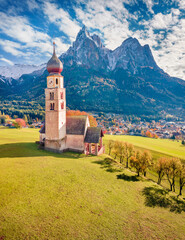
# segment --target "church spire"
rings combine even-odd
[[[53,56],[56,55],[55,50],[55,41],[53,41]]]
[[[50,75],[56,73],[60,74],[61,73],[63,69],[63,65],[61,61],[60,61],[56,55],[55,50],[55,42],[53,42],[53,54],[51,58],[48,62],[47,65],[47,69],[50,74]]]

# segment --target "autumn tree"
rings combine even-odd
[[[15,119],[15,121],[14,125],[17,129],[18,128],[26,127],[26,124],[24,120],[19,118]]]
[[[164,157],[160,157],[162,158],[159,158],[155,166],[156,171],[158,174],[158,182],[156,183],[160,184],[162,180],[163,176],[164,178],[165,172],[167,165],[168,158]]]
[[[144,151],[141,157],[142,159],[141,158],[142,162],[142,171],[144,175],[145,177],[146,175],[146,173],[148,168],[151,164],[152,158],[151,153],[148,151]]]
[[[89,122],[91,127],[96,127],[97,126],[97,122],[95,118],[91,115],[87,113],[84,111],[80,112],[82,111],[76,110],[68,110],[66,113],[67,116],[74,116],[87,115],[89,118]]]
[[[183,164],[182,163],[179,169],[179,184],[180,190],[179,191],[179,195],[182,195],[182,190],[185,185],[185,165]]]
[[[119,141],[118,143],[117,150],[117,156],[119,157],[120,163],[123,163],[124,155],[124,149],[125,151],[124,146],[125,148],[124,142]]]
[[[146,131],[145,135],[146,133],[146,137],[152,138],[152,133],[148,130],[149,131]]]
[[[144,176],[146,176],[146,172],[148,168],[151,164],[151,155],[148,151],[144,151],[143,154],[141,151],[137,151],[134,156],[131,157],[130,162],[131,167],[135,168],[138,175],[139,177],[141,172],[142,174],[143,172]]]
[[[131,157],[132,157],[134,153],[134,149],[133,145],[126,142],[124,144],[124,156],[126,160],[126,167],[127,169],[129,165],[129,161]]]
[[[135,168],[138,175],[139,177],[140,175],[141,170],[142,172],[141,156],[142,155],[141,151],[136,151],[135,155],[131,157],[130,162],[131,167]]]
[[[113,140],[109,140],[107,145],[108,147],[109,153],[107,154],[111,155],[111,152],[114,146],[114,141]]]
[[[176,158],[172,158],[168,160],[167,163],[165,170],[165,171],[168,181],[170,185],[170,191],[174,191],[175,193],[175,180],[179,173],[180,167],[181,167],[181,163],[180,159]]]
[[[118,153],[119,149],[118,151],[119,145],[119,141],[114,141],[113,150],[112,150],[114,157],[114,159],[116,159],[118,155]]]

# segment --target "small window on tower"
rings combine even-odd
[[[50,110],[54,110],[54,103],[51,103],[50,106]]]
[[[52,92],[50,92],[50,100],[54,100],[54,93]]]
[[[61,105],[61,109],[64,109],[64,102],[62,102]]]
[[[56,84],[58,84],[58,78],[56,78]]]
[[[61,99],[63,99],[63,92],[61,92]]]

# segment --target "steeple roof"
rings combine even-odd
[[[59,74],[61,73],[63,69],[63,65],[61,61],[60,61],[56,55],[55,50],[55,42],[53,42],[53,54],[51,58],[48,62],[47,65],[47,69],[51,76],[51,74]]]

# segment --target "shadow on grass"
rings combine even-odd
[[[136,175],[132,176],[127,175],[123,173],[124,174],[117,175],[117,179],[122,179],[126,181],[133,181],[134,182],[139,181],[138,177]]]
[[[103,167],[100,168],[105,168],[107,172],[111,172],[111,173],[115,172],[119,172],[123,171],[119,169],[114,166],[115,162],[116,163],[113,159],[109,158],[105,158],[104,160],[94,161],[93,163],[99,164]]]
[[[16,143],[4,144],[0,145],[0,158],[8,158],[27,157],[36,157],[49,156],[53,156],[59,158],[66,158],[77,159],[83,157],[84,157],[84,155],[80,153],[70,152],[65,152],[61,154],[59,153],[55,153],[44,150],[38,149],[38,145],[36,143],[32,142],[22,142],[20,143]]]
[[[185,212],[185,201],[181,200],[174,196],[170,196],[168,191],[155,186],[153,187],[145,187],[142,192],[142,193],[145,197],[145,205],[149,207],[158,207],[169,208],[171,212],[179,213],[184,212]]]

